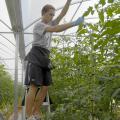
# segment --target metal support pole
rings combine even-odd
[[[48,108],[48,113],[50,113],[50,104],[49,95],[47,91],[47,96]]]
[[[22,85],[24,88],[24,60],[22,60]],[[22,116],[22,120],[25,120],[25,108],[26,107],[22,106],[22,111],[21,112]],[[24,91],[22,91],[22,96],[24,96]]]
[[[50,108],[50,104],[49,95],[47,91],[47,104],[48,102],[47,111],[47,120],[49,120]]]
[[[15,57],[15,74],[14,87],[14,120],[17,120],[18,116],[18,58],[19,44],[19,33],[17,33],[15,34],[16,40],[16,44]]]
[[[26,98],[28,90],[28,86],[24,86],[25,92],[25,97],[24,95],[25,99],[24,97],[25,101],[25,105],[23,107],[24,115],[24,119],[23,120],[26,118]],[[23,74],[24,72],[24,77],[25,77],[27,66],[28,62],[26,61],[24,61],[24,69]]]

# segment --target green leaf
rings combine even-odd
[[[103,8],[99,13],[99,18],[101,23],[104,24],[104,13]]]
[[[98,38],[99,36],[99,34],[94,33],[90,34],[94,37]]]
[[[103,41],[101,38],[98,42],[97,40],[97,44],[94,45],[94,49],[98,49],[99,46],[102,45]]]
[[[114,14],[118,14],[119,16],[120,12],[120,6],[118,7],[117,8],[114,12],[116,13]]]
[[[93,24],[92,26],[92,24],[88,24],[89,28],[95,31],[98,31],[98,26],[97,26]]]
[[[102,4],[103,7],[106,3],[106,0],[100,0],[100,2],[98,3]]]
[[[117,26],[113,28],[107,28],[101,35],[101,36],[108,35],[115,35],[119,33],[120,33],[120,25],[118,28]]]
[[[115,1],[113,0],[108,0],[108,3],[113,3]]]
[[[119,18],[114,20],[109,21],[108,20],[105,24],[106,29],[102,32],[101,36],[108,35],[114,35],[120,33],[120,19]]]
[[[104,40],[102,44],[103,49],[105,45],[106,46],[108,44],[109,40],[109,38],[108,38]]]
[[[119,25],[120,24],[120,20],[119,19],[115,19],[115,20],[108,21],[105,23],[105,27],[114,27]]]
[[[110,8],[106,10],[107,15],[108,17],[112,17],[113,15],[113,10]]]
[[[87,29],[83,29],[79,31],[78,34],[84,34],[88,32]]]
[[[92,16],[93,15],[95,11],[93,9],[91,12]]]
[[[85,13],[83,15],[84,17],[89,15],[93,10],[93,7],[89,7]]]
[[[78,34],[79,32],[83,27],[83,24],[80,24],[78,29],[77,32]]]
[[[94,6],[97,11],[98,9],[99,4],[95,4],[95,6]]]
[[[112,5],[110,5],[106,8],[106,12],[108,17],[112,17],[113,15],[117,15],[118,14],[119,16],[120,12],[120,2],[116,3],[112,3]]]

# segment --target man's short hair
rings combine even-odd
[[[42,16],[51,9],[55,10],[55,8],[51,5],[48,4],[43,7],[41,12]]]

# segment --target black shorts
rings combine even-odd
[[[31,83],[37,86],[48,86],[52,83],[51,70],[50,69],[46,70],[48,69],[44,69],[37,65],[33,64],[29,62],[28,61],[27,65],[25,79],[25,85],[30,85]]]

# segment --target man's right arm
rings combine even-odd
[[[84,18],[83,17],[79,17],[77,20],[70,23],[68,23],[60,25],[51,26],[47,26],[45,29],[46,32],[61,32],[65,30],[74,26],[80,25],[79,24],[84,22]]]
[[[45,30],[47,32],[61,32],[69,28],[73,27],[74,26],[70,23],[66,23],[66,24],[59,25],[51,26],[46,27]]]

